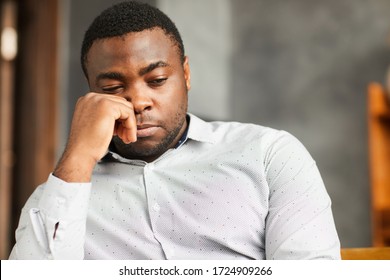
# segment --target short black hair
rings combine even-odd
[[[101,39],[122,36],[132,32],[139,32],[150,29],[157,28],[161,28],[172,40],[178,49],[182,62],[184,62],[184,46],[179,32],[175,25],[168,16],[158,9],[145,3],[142,3],[134,1],[127,1],[116,4],[105,10],[98,16],[94,20],[85,33],[81,50],[81,65],[85,75],[87,76],[86,65],[88,52],[95,41]]]

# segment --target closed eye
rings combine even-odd
[[[155,79],[148,81],[148,84],[153,87],[157,87],[161,86],[166,82],[168,78],[158,78],[160,79]]]
[[[113,94],[121,92],[123,88],[123,86],[119,85],[118,86],[114,86],[106,87],[102,88],[103,92],[105,93],[109,93]]]

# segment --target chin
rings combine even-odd
[[[113,150],[120,155],[128,159],[141,159],[146,161],[150,161],[150,158],[154,159],[158,157],[165,152],[169,148],[162,142],[164,141],[149,140],[142,138],[133,143],[125,144],[120,138],[116,137],[113,140],[114,145]]]

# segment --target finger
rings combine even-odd
[[[122,123],[121,122],[118,126],[117,131],[116,129],[116,134],[124,143],[128,144],[136,141],[136,135],[134,138],[133,132],[134,130],[126,128],[124,124]]]
[[[130,110],[126,108],[122,107],[120,107],[120,115],[118,119],[117,119],[119,123],[118,127],[116,130],[117,135],[126,143],[135,142],[137,139],[137,128],[135,115],[133,110]]]
[[[134,142],[138,139],[136,138],[137,131],[136,120],[134,110],[132,103],[128,101],[123,97],[113,95],[97,93],[88,93],[85,97],[89,104],[94,104],[100,108],[104,108],[102,114],[109,113],[113,119],[114,123],[113,131],[113,135],[118,135],[125,143]]]

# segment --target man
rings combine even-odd
[[[187,93],[190,88],[190,69],[181,38],[175,26],[167,16],[155,8],[134,2],[124,2],[108,9],[98,16],[86,32],[82,48],[82,64],[91,92],[80,98],[76,106],[68,142],[62,157],[46,183],[38,187],[24,207],[16,234],[16,242],[10,257],[18,259],[317,259],[339,259],[340,248],[331,210],[331,203],[314,162],[304,147],[289,133],[251,124],[214,122],[208,123],[187,112]]]

